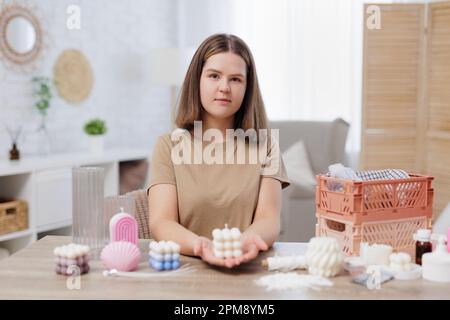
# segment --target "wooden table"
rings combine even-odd
[[[66,285],[67,277],[54,273],[54,262],[53,249],[58,246],[70,243],[71,237],[55,236],[47,236],[10,257],[0,261],[0,299],[187,299],[321,299],[450,299],[450,285],[431,282],[424,280],[403,281],[395,280],[382,284],[380,290],[370,290],[363,286],[352,283],[350,277],[345,274],[331,279],[333,283],[333,287],[324,287],[320,290],[305,289],[276,291],[268,291],[254,283],[256,279],[272,273],[261,268],[261,259],[276,254],[283,255],[295,253],[302,254],[306,248],[304,243],[276,243],[270,251],[263,253],[255,260],[232,270],[212,267],[195,258],[181,256],[181,263],[189,263],[197,269],[194,273],[171,277],[142,279],[118,277],[103,277],[104,269],[100,261],[91,261],[91,270],[88,274],[81,276],[81,289],[69,290]],[[155,272],[147,266],[147,255],[143,253],[139,271],[144,272]],[[141,240],[139,244],[142,253],[148,252],[148,240]]]

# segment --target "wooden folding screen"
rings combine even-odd
[[[426,4],[375,4],[380,10],[380,29],[371,29],[364,25],[364,32],[362,138],[360,165],[360,169],[389,168],[401,168],[410,172],[423,173],[435,176],[435,214],[440,213],[450,200],[450,2]],[[371,4],[364,6],[364,13]]]
[[[425,140],[423,148],[419,151],[425,153],[424,162],[425,172],[435,177],[434,185],[435,193],[434,206],[436,214],[440,213],[450,201],[450,2],[430,3],[428,9],[427,58],[427,78],[425,91],[427,116],[424,120],[427,121]]]

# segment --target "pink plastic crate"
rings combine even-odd
[[[317,175],[316,200],[316,208],[317,212],[328,213],[336,217],[356,223],[360,223],[364,221],[372,221],[398,219],[413,217],[424,216],[432,217],[433,190],[431,184],[433,177],[414,174],[410,174],[411,178],[394,180],[357,181],[336,179],[322,175]],[[338,185],[343,187],[337,191],[336,187]]]
[[[348,255],[359,255],[359,247],[361,242],[390,244],[397,251],[404,251],[414,255],[414,245],[413,234],[420,228],[431,228],[432,214],[433,191],[431,184],[433,177],[411,174],[409,179],[364,181],[358,182],[350,180],[342,180],[321,175],[317,176],[316,199],[316,213],[317,219],[316,236],[330,236],[336,238],[341,245],[344,253]]]
[[[431,228],[431,219],[426,216],[413,217],[404,219],[384,220],[365,222],[358,224],[342,219],[335,218],[328,215],[317,213],[316,236],[332,237],[338,240],[343,252],[347,255],[359,255],[360,245],[361,242],[384,244],[391,245],[396,252],[406,252],[415,257],[415,242],[413,239],[413,235],[418,229]]]

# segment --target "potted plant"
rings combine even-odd
[[[51,152],[49,135],[47,129],[46,120],[52,97],[52,87],[51,89],[52,80],[51,78],[42,76],[37,76],[32,78],[32,82],[34,87],[33,95],[36,99],[35,106],[40,115],[40,123],[38,128],[35,134],[37,141],[38,154],[47,155]]]
[[[44,117],[47,115],[47,110],[49,109],[52,96],[51,88],[50,83],[51,83],[51,79],[47,77],[33,77],[31,81],[35,84],[34,94],[38,99],[35,104],[35,106],[38,110],[40,114]]]
[[[91,153],[97,154],[102,153],[104,148],[104,135],[106,134],[107,130],[106,124],[104,120],[97,118],[88,121],[84,126],[84,132],[88,135],[89,139],[89,148]]]

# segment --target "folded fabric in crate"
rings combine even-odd
[[[409,174],[403,170],[399,169],[382,169],[384,170],[379,170],[357,171],[356,174],[360,177],[362,181],[385,180],[389,180],[406,179],[410,178]],[[383,185],[384,190],[378,190],[370,189],[366,191],[365,196],[365,202],[376,203],[382,208],[390,208],[394,206],[393,191],[391,185]],[[398,185],[397,186],[398,205],[401,207],[407,204],[408,198],[405,192],[400,192],[404,186]],[[407,188],[413,188],[412,185]]]
[[[337,164],[333,164],[328,167],[329,171],[326,176],[342,179],[361,181],[361,179],[352,168],[346,167],[344,166],[340,163],[335,163]]]
[[[329,165],[329,171],[326,176],[337,178],[340,179],[344,179],[358,181],[386,180],[399,179],[406,179],[410,177],[406,171],[399,169],[386,169],[378,170],[356,171],[349,167],[345,167],[340,163]],[[339,182],[328,182],[327,186],[329,190],[334,191],[343,191],[343,185]]]
[[[378,180],[383,180],[402,179],[406,179],[410,177],[406,171],[398,169],[385,169],[383,170],[378,170],[358,171],[356,172],[357,176],[363,181]]]

